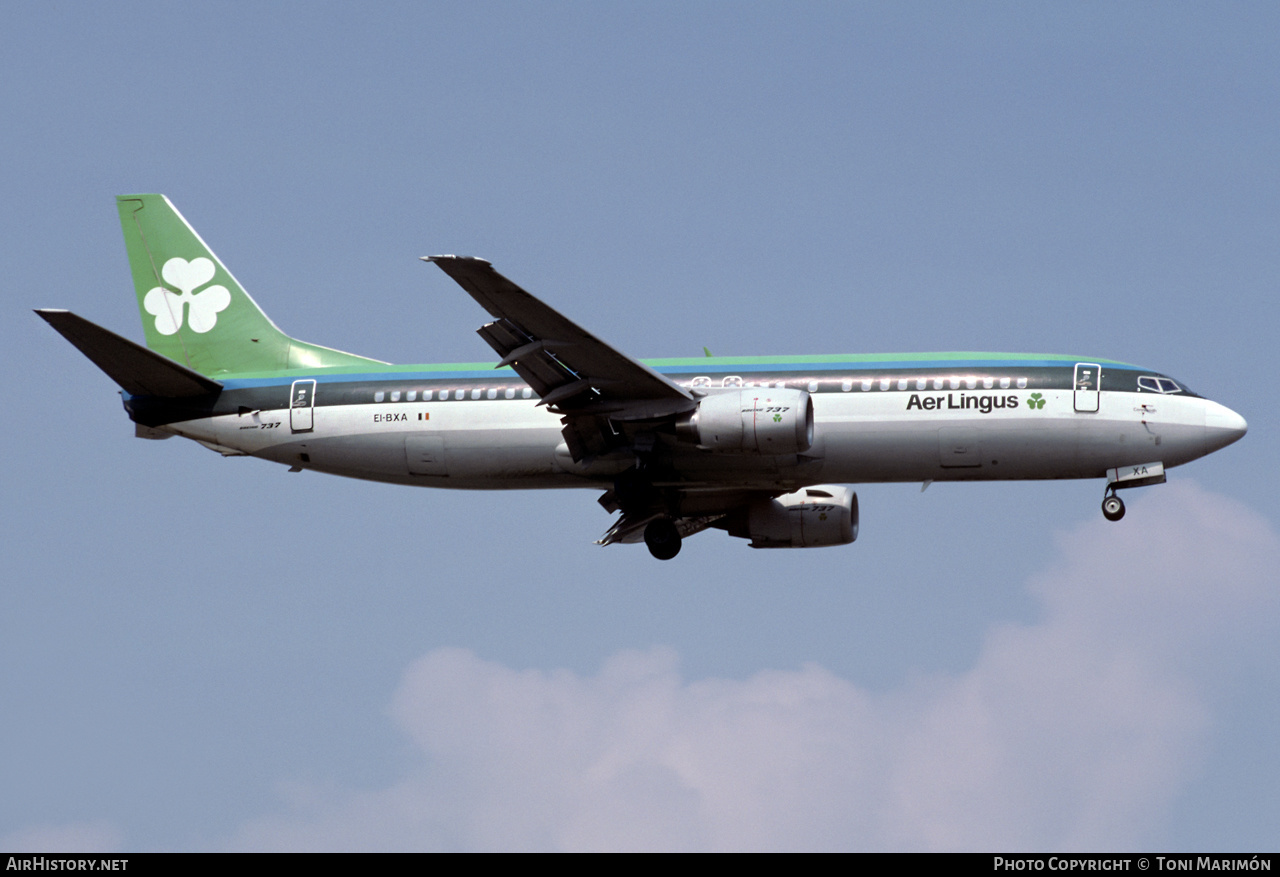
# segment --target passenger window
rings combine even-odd
[[[432,399],[434,390],[423,390],[422,397],[423,401],[428,401]]]
[[[890,388],[891,382],[889,378],[882,378],[879,382],[879,386],[881,391],[888,391]]]
[[[971,390],[976,388],[978,382],[976,377],[967,377],[965,381],[966,388]]]
[[[841,388],[843,392],[850,392],[853,386],[853,382],[847,379],[842,381]]]
[[[374,394],[374,402],[383,402],[385,398],[385,393],[382,391],[376,391]]]
[[[928,384],[927,379],[923,378],[918,378],[915,385],[917,390],[925,390]]]
[[[959,389],[960,385],[960,379],[957,377],[951,377],[949,380],[949,385],[950,389]]]
[[[985,377],[983,380],[983,385],[984,389],[992,389],[994,385],[994,379],[990,377]]]
[[[464,399],[466,392],[464,389],[457,389],[454,394],[455,400],[460,400]]]
[[[391,401],[396,402],[400,401],[401,397],[401,391],[397,390],[391,392]]]
[[[523,389],[521,394],[523,399],[529,399],[533,396],[531,388],[527,387]]]
[[[860,385],[862,391],[870,391],[872,388],[872,379],[862,379]]]
[[[711,387],[711,381],[710,377],[704,376],[694,377],[690,385],[695,388],[706,387]]]
[[[497,395],[497,389],[490,388],[486,394],[486,398],[491,400],[496,399]]]
[[[504,393],[504,397],[509,400],[514,398],[516,394],[515,388],[507,388]]]
[[[899,379],[897,382],[897,390],[906,390],[908,387],[908,383],[909,383],[907,379]]]
[[[808,384],[808,392],[813,393],[818,392],[819,385],[819,381],[810,381]]]
[[[722,387],[741,387],[743,384],[743,379],[739,376],[727,376],[722,381]]]
[[[938,390],[943,389],[944,383],[943,378],[935,378],[933,381],[933,389]]]
[[[415,401],[417,397],[417,390],[411,390],[406,393],[406,401],[411,402]]]
[[[1025,377],[1018,377],[1016,383],[1017,388],[1021,389],[1025,389],[1028,384],[1028,379]]]
[[[482,391],[477,388],[471,391],[471,399],[474,400],[480,399]]]
[[[1008,377],[1002,377],[1000,380],[1000,389],[1008,389],[1011,384],[1011,379]]]

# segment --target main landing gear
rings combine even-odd
[[[654,487],[646,472],[639,467],[625,470],[616,477],[612,492],[600,501],[610,512],[619,507],[623,512],[623,523],[629,518],[645,519],[657,513],[644,527],[643,535],[644,541],[653,557],[660,560],[671,560],[681,551],[682,537],[672,515],[676,509],[663,494]],[[635,532],[628,527],[628,532]]]
[[[681,548],[682,540],[674,521],[668,517],[660,517],[648,522],[644,532],[644,540],[652,555],[659,560],[670,560],[678,554]]]
[[[1118,521],[1124,517],[1125,513],[1125,506],[1123,502],[1116,494],[1114,488],[1109,488],[1102,503],[1102,511],[1105,518],[1110,521]]]

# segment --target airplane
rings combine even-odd
[[[500,357],[498,364],[395,365],[290,338],[276,327],[165,196],[140,193],[116,198],[147,345],[139,345],[64,309],[35,311],[120,386],[125,410],[143,439],[187,438],[227,456],[251,456],[306,470],[399,484],[460,489],[594,488],[605,510],[620,513],[597,544],[644,542],[655,559],[670,560],[690,535],[716,527],[759,548],[805,548],[853,543],[860,518],[855,483],[952,481],[1105,478],[1103,515],[1115,522],[1126,512],[1118,490],[1165,482],[1167,470],[1232,444],[1248,430],[1244,417],[1158,371],[1100,358],[1014,353],[941,353],[633,359],[600,340],[500,274],[484,259],[450,255],[422,257],[452,278],[493,318],[476,331]]]

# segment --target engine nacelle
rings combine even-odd
[[[704,448],[720,451],[772,455],[794,454],[808,450],[813,444],[814,421],[812,401],[809,394],[802,390],[759,387],[740,389],[711,394],[701,400],[697,409],[677,424],[677,435]]]
[[[752,548],[799,548],[849,544],[857,539],[859,516],[856,492],[846,486],[816,485],[769,500],[759,500],[752,503],[747,509],[747,533]]]

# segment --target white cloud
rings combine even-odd
[[[1210,739],[1209,684],[1234,671],[1234,657],[1274,627],[1280,547],[1266,522],[1230,501],[1184,484],[1163,488],[1157,501],[1140,502],[1122,524],[1090,523],[1060,537],[1049,570],[1030,583],[1045,607],[1039,623],[993,627],[972,667],[959,675],[921,680],[887,694],[871,694],[818,666],[760,673],[746,680],[684,680],[670,649],[616,653],[595,676],[507,668],[460,649],[437,649],[408,667],[391,714],[423,756],[421,765],[391,788],[355,793],[298,789],[291,796],[292,814],[255,820],[240,831],[231,845],[250,849],[1132,849],[1151,836],[1194,771]]]

